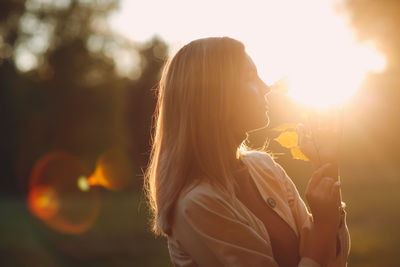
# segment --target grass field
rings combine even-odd
[[[20,198],[3,196],[0,203],[1,218],[0,223],[0,266],[172,266],[169,257],[166,240],[162,238],[155,238],[148,229],[146,213],[146,204],[141,193],[128,192],[114,193],[101,189],[101,203],[99,215],[97,219],[88,231],[80,235],[72,235],[62,234],[52,230],[31,215],[27,209],[24,199]],[[344,167],[342,172],[343,194],[343,199],[347,204],[347,221],[351,236],[351,252],[348,265],[353,267],[380,266],[399,266],[398,259],[400,244],[400,213],[398,207],[400,182],[396,176],[398,169],[382,175],[379,169],[348,168]],[[293,178],[298,187],[300,192],[304,192],[306,180],[299,178]],[[300,166],[294,166],[288,169],[288,174],[293,177],[295,169]],[[380,181],[375,177],[380,174]]]

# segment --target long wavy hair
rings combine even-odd
[[[173,218],[173,209],[181,191],[186,185],[195,181],[206,181],[216,186],[221,186],[232,198],[234,194],[232,171],[242,152],[247,150],[245,143],[246,133],[236,127],[233,109],[241,102],[237,98],[246,57],[245,46],[237,40],[227,37],[211,37],[195,40],[185,45],[166,61],[158,87],[158,98],[153,120],[154,134],[152,138],[152,147],[149,165],[145,173],[144,190],[149,203],[151,214],[151,229],[154,234],[166,236],[171,235],[171,225]]]

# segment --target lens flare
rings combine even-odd
[[[101,155],[97,163],[96,168],[94,172],[87,180],[89,186],[101,186],[113,191],[118,191],[128,187],[132,185],[134,181],[133,179],[134,175],[133,167],[129,155],[122,150],[117,148],[112,148]]]
[[[55,191],[51,187],[45,186],[39,186],[32,188],[29,193],[28,198],[28,208],[34,215],[43,220],[47,220],[53,217],[57,213],[59,209],[59,205],[58,198]]]
[[[82,164],[71,155],[64,152],[50,152],[39,159],[35,165],[31,174],[30,181],[30,188],[27,200],[27,204],[29,209],[32,214],[53,229],[66,234],[79,234],[84,232],[90,228],[98,216],[100,202],[98,190],[94,189],[89,190],[89,186],[84,186],[81,178],[87,176],[88,172]]]
[[[80,190],[85,192],[89,190],[90,188],[90,183],[89,185],[87,177],[83,176],[80,176],[77,180],[77,185]]]

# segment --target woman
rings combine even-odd
[[[158,101],[155,115],[156,123],[150,164],[145,176],[145,188],[153,216],[152,229],[155,234],[166,236],[171,259],[175,266],[266,266],[346,266],[349,249],[349,237],[345,219],[345,212],[340,207],[340,184],[326,175],[329,164],[320,165],[327,162],[333,149],[326,145],[319,147],[319,155],[313,149],[308,135],[302,134],[302,148],[314,163],[315,169],[307,188],[306,195],[312,214],[309,213],[294,184],[281,167],[266,152],[248,150],[243,143],[249,131],[267,126],[269,122],[265,97],[270,89],[258,76],[256,68],[241,42],[227,37],[212,37],[192,41],[180,49],[166,64],[159,84]],[[306,132],[303,126],[301,133]]]

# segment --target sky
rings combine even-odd
[[[343,2],[338,0],[263,0],[249,0],[245,1],[229,0],[204,0],[200,1],[186,0],[149,0],[145,1],[129,0],[122,0],[120,9],[111,16],[109,20],[112,29],[132,40],[142,42],[157,34],[170,45],[170,56],[181,47],[194,39],[212,36],[227,36],[238,39],[245,44],[247,53],[251,56],[257,67],[260,77],[269,85],[285,77],[290,85],[289,95],[301,102],[312,105],[333,105],[343,102],[359,88],[367,72],[383,70],[385,65],[385,57],[377,51],[371,41],[360,44],[356,39],[356,34],[350,25],[349,18],[343,7]]]

